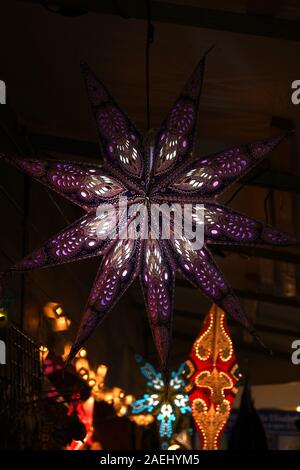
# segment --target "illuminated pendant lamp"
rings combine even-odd
[[[143,359],[140,355],[136,355],[136,359],[139,364],[141,373],[145,377],[147,390],[143,396],[132,403],[128,410],[128,415],[137,416],[141,415],[145,416],[150,415],[154,416],[157,422],[158,426],[162,449],[168,449],[171,439],[179,420],[180,416],[189,414],[191,410],[188,397],[185,391],[185,363],[181,363],[177,371],[171,371],[168,387],[166,389],[162,374],[156,371],[154,367]]]
[[[222,433],[227,423],[235,396],[238,390],[237,385],[241,377],[236,360],[231,339],[224,312],[214,304],[205,319],[199,335],[194,344],[186,365],[188,384],[186,388],[188,392],[193,416],[203,450],[219,450]]]
[[[123,295],[135,278],[140,277],[151,328],[162,370],[166,370],[171,334],[175,273],[178,269],[187,279],[227,313],[255,335],[254,327],[247,318],[239,301],[214,261],[209,248],[215,244],[287,246],[295,243],[293,238],[271,227],[230,209],[217,202],[217,197],[245,175],[282,141],[286,134],[239,146],[204,157],[196,156],[194,147],[199,101],[205,66],[206,53],[186,83],[150,145],[144,145],[143,137],[88,66],[83,64],[82,69],[99,136],[103,158],[101,164],[67,162],[54,159],[45,160],[34,157],[24,158],[10,154],[0,154],[0,158],[15,165],[20,170],[79,206],[85,211],[85,215],[54,236],[41,247],[10,268],[10,271],[29,271],[36,268],[48,267],[92,257],[103,255],[98,274],[91,292],[76,340],[70,354],[70,359],[75,357],[76,353]],[[117,208],[120,196],[127,197],[129,206],[135,203],[145,205],[140,220],[141,234],[150,215],[150,203],[183,204],[204,204],[205,210],[204,230],[205,242],[202,249],[196,251],[185,235],[176,240],[172,228],[170,240],[158,239],[134,239],[124,236],[125,227],[129,235],[134,229],[135,221],[130,218],[126,210],[118,210],[114,217],[108,210],[100,216],[96,212],[98,207],[108,203]],[[204,224],[195,217],[195,224]]]

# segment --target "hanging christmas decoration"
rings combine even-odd
[[[198,431],[203,450],[217,450],[220,445],[220,440],[229,416],[235,396],[238,390],[237,386],[241,376],[237,365],[232,343],[224,312],[214,304],[205,319],[199,335],[194,344],[189,358],[186,363],[186,378],[188,382],[186,389],[189,395],[193,417]]]
[[[140,371],[147,381],[147,391],[142,398],[136,400],[129,406],[128,414],[133,416],[146,415],[151,415],[155,417],[158,425],[162,449],[168,449],[172,436],[176,428],[180,416],[185,415],[191,412],[188,397],[185,392],[185,384],[184,373],[185,363],[181,364],[177,371],[170,372],[170,381],[166,389],[162,374],[156,371],[154,367],[143,359],[140,355],[136,355],[136,359],[140,366]]]
[[[133,281],[139,275],[144,293],[150,324],[162,369],[166,368],[171,332],[175,270],[181,271],[190,282],[197,287],[215,303],[254,334],[254,329],[245,314],[240,303],[214,261],[208,246],[216,244],[289,245],[295,242],[292,238],[271,227],[223,206],[216,201],[217,197],[250,170],[275,148],[286,135],[277,136],[261,141],[239,146],[205,157],[197,157],[193,152],[199,102],[205,64],[206,54],[199,63],[152,140],[144,141],[140,133],[121,110],[109,93],[86,64],[82,68],[99,135],[104,164],[89,164],[21,157],[1,154],[2,158],[45,185],[81,207],[87,214],[53,237],[41,247],[9,269],[13,271],[28,271],[36,268],[47,267],[95,256],[103,255],[100,269],[90,295],[77,337],[70,355],[72,359],[96,327],[102,321]],[[186,204],[203,203],[205,207],[204,233],[205,241],[203,248],[196,250],[185,235],[177,239],[171,226],[171,239],[156,239],[149,235],[147,239],[143,239],[150,217],[150,205],[162,203],[169,205],[176,203],[182,207]],[[126,198],[129,208],[138,203],[143,209],[137,218],[119,204],[121,198]],[[108,204],[118,210],[97,212],[97,208]],[[201,224],[194,212],[194,224]],[[135,238],[138,223],[140,236]]]
[[[87,384],[89,386],[91,397],[96,401],[104,401],[113,406],[117,416],[121,417],[125,415],[129,406],[135,399],[133,395],[127,394],[119,387],[108,387],[105,383],[108,367],[101,363],[94,371],[91,367],[87,358],[87,353],[85,349],[83,349],[76,355],[75,362],[75,367],[78,374]]]
[[[60,304],[56,302],[48,302],[43,308],[44,313],[51,323],[52,330],[56,332],[60,332],[68,330],[71,324],[71,321],[67,316]]]

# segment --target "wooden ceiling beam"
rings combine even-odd
[[[246,299],[254,300],[262,302],[269,303],[291,307],[296,308],[300,308],[300,301],[293,297],[283,297],[276,295],[267,293],[252,291],[250,290],[234,289],[234,291],[238,297]],[[184,279],[180,278],[176,279],[177,287],[190,288],[194,289],[190,283]]]
[[[300,262],[300,254],[284,250],[280,251],[275,249],[262,247],[258,246],[250,246],[218,244],[214,245],[213,244],[209,246],[210,249],[215,255],[223,257],[229,254],[236,254],[248,258],[254,257],[259,258],[274,260],[281,262],[289,263],[298,265]]]
[[[300,330],[292,329],[281,327],[269,325],[255,324],[255,328],[257,332],[266,332],[264,333],[279,335],[294,338],[300,338]],[[174,315],[177,316],[190,319],[190,320],[194,320],[198,321],[204,318],[205,314],[199,313],[183,310],[178,309],[174,309]],[[240,326],[236,321],[232,319],[227,317],[227,321],[229,325],[235,327]]]
[[[184,26],[188,26],[256,36],[289,40],[296,41],[300,41],[300,33],[299,22],[265,15],[217,10],[184,4],[152,0],[151,5],[151,11],[152,21],[156,21]],[[139,0],[126,0],[115,2],[108,0],[49,0],[48,4],[63,7],[64,16],[70,13],[71,17],[73,12],[90,12],[113,15],[126,19],[146,19],[146,3]],[[33,3],[40,5],[40,0],[29,0]]]
[[[255,324],[255,328],[257,332],[261,332],[263,333],[279,335],[294,338],[300,338],[300,331],[295,329],[288,328],[275,326],[271,325]],[[206,313],[189,311],[175,308],[173,311],[174,316],[178,316],[186,319],[199,321],[204,319]],[[131,296],[132,305],[139,310],[145,308],[144,304],[135,299]],[[232,327],[238,327],[240,326],[234,319],[227,317],[228,324]]]

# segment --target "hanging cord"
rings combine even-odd
[[[264,206],[265,218],[266,224],[268,224],[270,223],[269,212],[268,204],[272,195],[272,189],[270,189],[267,194],[264,201]]]
[[[63,211],[59,204],[53,196],[53,195],[50,190],[46,187],[44,187],[44,189],[48,196],[50,200],[60,214],[63,219],[68,226],[72,223],[70,221]],[[34,146],[31,141],[30,137],[27,132],[26,132],[25,136],[27,141],[28,146],[31,152],[31,154],[35,155],[36,154],[36,150]],[[48,154],[45,153],[45,155],[48,159]]]
[[[242,183],[241,183],[239,188],[237,188],[237,189],[226,202],[225,204],[227,205],[232,202],[242,189],[244,189],[246,185],[251,184],[254,180],[255,182],[256,178],[269,170],[269,168],[266,168],[261,171],[255,174],[246,180]]]
[[[119,0],[113,0],[113,3],[116,11],[119,16],[124,19],[130,19],[130,16],[120,7],[120,3]]]
[[[255,181],[258,175],[256,174],[255,174],[240,185],[240,186],[231,196],[226,202],[226,206],[227,205],[232,202],[235,198],[240,192],[247,184],[251,184],[251,182]],[[268,225],[270,222],[269,214],[268,205],[270,198],[272,195],[272,187],[268,192],[264,200],[264,206],[265,220]],[[268,168],[264,169],[260,174],[260,175],[264,173],[269,170],[269,165]]]
[[[61,216],[67,224],[68,225],[72,224],[71,223],[71,222],[67,216],[65,214],[61,208],[58,202],[56,201],[51,192],[48,188],[45,188],[45,190],[48,196],[52,203],[60,214]]]
[[[162,371],[162,375],[164,386],[164,402],[167,403],[169,399],[169,391],[170,377],[170,373],[167,367],[166,369]]]
[[[48,4],[50,3],[51,5],[51,1],[43,0],[40,1],[41,6],[45,8],[48,12],[55,14],[56,14],[67,17],[76,17],[81,16],[88,13],[88,11],[84,9],[70,6],[61,6],[53,7]]]
[[[151,129],[150,128],[151,123],[150,118],[150,110],[149,77],[149,61],[150,45],[153,43],[154,39],[154,27],[152,23],[151,22],[151,0],[146,0],[147,20],[147,26],[146,49],[146,62],[145,60],[146,66],[146,98],[147,120],[147,130]]]

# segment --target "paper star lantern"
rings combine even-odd
[[[199,335],[193,346],[186,368],[187,373],[186,377],[189,381],[187,388],[191,405],[192,413],[199,435],[203,450],[217,450],[220,445],[220,440],[228,419],[237,390],[237,385],[241,376],[239,372],[224,312],[214,304],[205,319]]]
[[[144,415],[153,415],[157,421],[162,449],[167,449],[178,422],[180,416],[185,415],[191,412],[188,396],[185,391],[185,381],[184,377],[185,363],[181,364],[177,371],[170,372],[170,380],[167,388],[166,387],[161,373],[156,371],[154,367],[149,363],[144,361],[142,357],[137,354],[136,359],[140,366],[140,371],[147,381],[147,392],[142,397],[131,404],[128,413],[133,416]]]
[[[27,271],[37,268],[48,267],[85,258],[103,255],[100,269],[91,292],[78,334],[70,356],[72,359],[97,326],[118,301],[136,277],[140,277],[151,328],[162,368],[166,369],[171,333],[174,283],[176,270],[181,271],[186,278],[226,312],[232,316],[254,334],[254,328],[248,320],[239,302],[214,261],[208,245],[221,244],[279,245],[286,246],[294,242],[292,238],[272,228],[217,203],[216,198],[250,170],[281,142],[285,135],[235,147],[206,157],[196,157],[193,152],[196,124],[205,63],[205,55],[187,82],[152,141],[146,143],[140,133],[121,110],[107,90],[86,65],[82,65],[83,72],[99,135],[104,163],[100,165],[17,157],[13,155],[0,155],[24,172],[84,209],[86,214],[11,268],[12,271]],[[151,237],[134,239],[123,235],[126,228],[129,234],[134,231],[136,220],[132,220],[126,211],[119,210],[115,219],[110,212],[100,216],[96,214],[97,207],[107,203],[118,206],[120,196],[127,197],[130,205],[136,203],[145,204],[139,221],[140,233],[144,234],[151,203],[178,203],[182,206],[187,203],[203,203],[205,207],[205,244],[201,250],[195,250],[187,238],[175,239],[173,227],[170,240],[156,239]],[[202,223],[194,213],[194,224]],[[111,236],[117,229],[118,235],[117,240]]]

